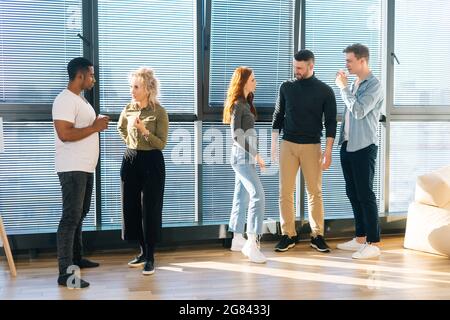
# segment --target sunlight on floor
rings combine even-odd
[[[164,270],[178,272],[184,272],[183,268],[167,267],[157,267],[156,269],[160,270]]]
[[[276,258],[269,258],[268,260],[276,261],[279,262],[296,264],[301,265],[316,266],[325,267],[340,268],[357,270],[368,271],[385,272],[389,272],[407,274],[420,274],[434,276],[439,276],[450,277],[450,272],[439,272],[435,271],[419,270],[411,268],[404,268],[390,267],[379,265],[383,262],[376,261],[372,262],[375,264],[362,264],[353,262],[337,262],[328,260],[314,259],[305,258],[287,257],[280,257]]]
[[[280,269],[267,266],[245,265],[207,261],[203,262],[181,263],[175,263],[174,265],[186,268],[191,268],[210,269],[226,271],[246,273],[263,275],[301,280],[323,282],[338,284],[354,285],[359,286],[365,286],[371,288],[411,289],[421,287],[421,285],[389,281],[379,280],[374,275],[369,273],[366,278],[360,278],[319,273],[296,271],[285,269]]]

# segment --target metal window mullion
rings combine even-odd
[[[294,24],[294,53],[301,49],[304,49],[306,40],[305,33],[306,32],[305,23],[306,0],[295,0],[294,19],[295,19]]]
[[[390,191],[390,130],[391,116],[393,109],[394,85],[394,60],[390,53],[395,52],[395,0],[387,0],[386,3],[386,36],[385,65],[385,71],[386,75],[385,79],[386,93],[386,100],[385,104],[386,114],[386,121],[384,124],[384,152],[382,153],[384,157],[384,163],[382,175],[383,179],[382,183],[383,187],[382,193],[383,201],[383,206],[382,211],[387,215],[389,211]]]
[[[90,45],[83,43],[83,55],[93,63],[96,77],[96,84],[91,91],[85,91],[85,96],[95,110],[96,114],[100,114],[99,97],[99,84],[102,79],[98,79],[99,75],[98,43],[98,0],[82,0],[83,37],[89,40]],[[95,172],[95,200],[96,198],[95,214],[96,226],[97,230],[101,230],[102,223],[101,210],[102,203],[101,190],[101,157],[99,157]],[[99,144],[102,143],[100,133],[99,135]]]
[[[202,129],[203,121],[196,121],[194,124],[194,156],[195,178],[195,203],[194,208],[195,222],[199,223],[203,223],[203,205],[202,201],[203,197],[202,178]]]

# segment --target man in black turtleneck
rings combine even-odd
[[[308,193],[309,220],[311,228],[311,246],[321,252],[329,252],[330,250],[323,237],[324,233],[324,213],[322,195],[322,170],[327,170],[331,164],[332,148],[336,132],[336,102],[334,93],[331,87],[316,78],[314,72],[314,53],[308,50],[301,50],[295,54],[293,62],[296,79],[285,81],[280,87],[278,99],[273,116],[272,130],[272,160],[277,162],[278,148],[278,134],[283,131],[282,141],[280,147],[280,219],[283,236],[275,248],[276,251],[285,251],[295,246],[297,235],[295,224],[294,200],[295,180],[300,166],[305,180]],[[322,153],[320,141],[323,128],[323,119],[327,138],[325,151]]]

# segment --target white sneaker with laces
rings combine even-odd
[[[353,238],[353,239],[344,243],[338,244],[337,245],[337,249],[349,251],[357,251],[363,247],[365,245],[358,242],[357,242],[356,238]]]
[[[265,263],[267,259],[266,258],[260,250],[259,246],[259,242],[257,239],[256,235],[250,234],[248,234],[248,239],[241,251],[244,255],[248,257],[251,262],[258,263]]]
[[[241,251],[245,244],[247,240],[244,238],[242,234],[238,233],[234,233],[230,250],[233,251],[237,252]]]
[[[366,243],[357,252],[353,253],[352,258],[355,259],[366,259],[375,258],[379,256],[380,256],[380,250],[377,246]]]

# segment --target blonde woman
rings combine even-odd
[[[162,152],[167,142],[169,122],[167,113],[157,100],[158,90],[158,82],[151,68],[142,67],[130,74],[129,78],[131,98],[131,103],[127,104],[121,113],[118,123],[118,131],[127,148],[124,154],[120,173],[121,177],[122,205],[123,220],[122,225],[122,239],[127,240],[138,240],[141,251],[139,255],[127,264],[131,267],[139,267],[143,265],[143,275],[149,275],[154,273],[154,248],[161,235],[163,199],[165,180],[165,165]]]
[[[259,249],[258,239],[262,233],[265,205],[265,196],[262,184],[256,171],[255,161],[263,170],[265,166],[264,161],[257,152],[257,138],[254,126],[255,122],[256,112],[253,102],[254,92],[256,88],[256,81],[253,71],[246,67],[237,67],[234,72],[229,85],[227,97],[224,105],[223,120],[224,124],[230,124],[233,141],[231,156],[231,164],[235,173],[235,185],[232,209],[228,229],[234,233],[231,247],[231,251],[242,251],[253,263],[266,263],[266,258]],[[247,207],[247,233],[248,241],[243,237]]]

